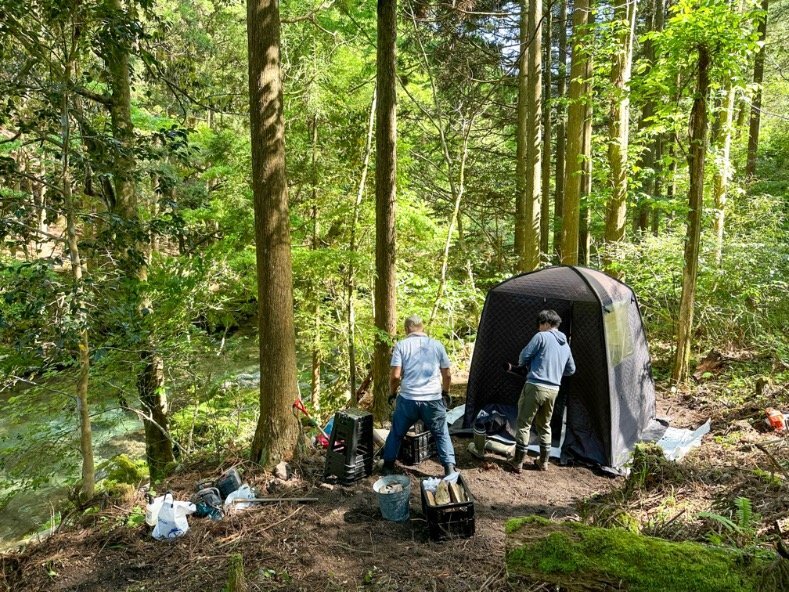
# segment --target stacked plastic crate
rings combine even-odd
[[[324,474],[324,480],[331,483],[336,482],[348,485],[372,474],[373,456],[373,416],[368,412],[358,409],[348,409],[335,414],[327,452]]]

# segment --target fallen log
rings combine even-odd
[[[642,535],[618,528],[601,528],[575,522],[557,522],[534,516],[509,520],[506,525],[507,538],[505,559],[508,573],[511,577],[524,577],[528,580],[546,582],[572,592],[615,589],[633,592],[685,592],[689,590],[711,592],[777,592],[786,590],[785,580],[788,561],[768,552],[747,552],[740,549],[708,545],[694,542],[675,542]]]

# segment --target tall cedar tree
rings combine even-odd
[[[584,133],[587,110],[586,105],[588,98],[585,94],[586,86],[584,79],[589,61],[589,57],[584,45],[586,26],[589,21],[590,5],[588,0],[576,0],[573,12],[573,26],[572,49],[567,130],[567,146],[565,166],[565,193],[562,212],[562,234],[560,260],[562,264],[573,265],[578,264],[578,258],[580,211],[580,203],[584,162]]]
[[[553,251],[553,259],[558,260],[561,242],[563,206],[565,191],[565,170],[566,156],[565,152],[566,142],[566,111],[563,100],[566,96],[567,78],[567,0],[561,0],[559,6],[559,16],[557,24],[558,34],[557,103],[555,112],[556,116],[555,188],[554,198]]]
[[[552,11],[550,5],[544,12],[543,25],[543,68],[542,72],[543,84],[542,129],[542,162],[541,181],[542,185],[541,194],[540,223],[540,253],[548,257],[550,252],[549,241],[551,220],[550,215],[550,188],[551,166],[552,112],[551,96],[552,90]]]
[[[633,223],[632,227],[634,232],[646,232],[651,213],[653,231],[656,235],[659,222],[659,208],[651,206],[650,202],[659,201],[662,185],[663,167],[661,163],[663,148],[664,134],[656,134],[654,138],[647,141],[639,157],[637,168],[641,171],[642,197],[638,200],[633,212]],[[645,20],[647,32],[661,32],[664,26],[665,14],[665,0],[655,0],[647,4],[647,8],[651,9],[647,14]],[[654,117],[657,110],[656,98],[650,94],[646,98],[642,107],[639,122],[639,129],[642,135],[648,136],[647,131],[654,124]],[[642,76],[646,75],[654,66],[656,58],[654,39],[646,38],[642,46],[642,56],[646,69],[642,72]]]
[[[610,170],[611,195],[607,203],[606,212],[605,239],[608,244],[604,265],[607,271],[611,272],[611,246],[622,241],[625,236],[628,178],[629,117],[630,113],[629,85],[631,74],[632,52],[637,3],[633,0],[615,0],[614,11],[615,38],[618,44],[613,57],[610,77],[613,89],[610,108],[608,151],[608,159]]]
[[[377,95],[376,128],[376,271],[375,294],[375,320],[376,334],[373,369],[374,385],[374,415],[377,420],[384,420],[388,415],[388,385],[391,339],[394,335],[396,322],[396,278],[395,271],[396,249],[395,214],[396,190],[396,153],[397,149],[396,116],[396,66],[397,0],[379,0],[377,7]]]
[[[539,27],[542,17],[542,0],[520,0],[520,52],[518,86],[518,120],[516,166],[517,183],[519,187],[516,217],[516,244],[519,272],[536,270],[539,265],[540,235],[541,147],[540,143],[541,107],[542,84],[541,79],[542,33]]]
[[[298,395],[297,384],[289,213],[285,163],[283,96],[280,71],[280,18],[277,0],[247,0],[247,14],[252,170],[252,181],[254,198],[260,353],[260,413],[251,449],[251,459],[266,466],[292,457],[299,433],[298,424],[290,411],[293,401]]]

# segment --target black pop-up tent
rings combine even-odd
[[[635,444],[642,439],[657,439],[666,428],[655,421],[655,393],[645,332],[635,294],[627,285],[598,271],[582,267],[556,266],[517,276],[498,284],[488,293],[480,322],[470,370],[463,427],[471,427],[480,409],[490,405],[516,405],[525,379],[504,370],[503,362],[517,363],[520,351],[537,331],[536,315],[542,309],[554,309],[562,318],[561,331],[568,335],[577,369],[575,375],[564,378],[552,420],[553,445],[558,447],[563,435],[562,459],[571,457],[618,470],[626,463]]]

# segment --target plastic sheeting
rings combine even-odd
[[[662,448],[667,459],[677,461],[683,458],[691,449],[699,446],[704,435],[709,433],[711,424],[709,419],[695,430],[668,427],[662,438],[656,444]]]

